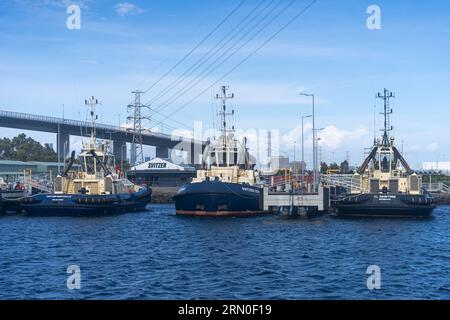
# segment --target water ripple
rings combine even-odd
[[[148,212],[100,218],[34,218],[22,216],[0,216],[0,299],[450,299],[450,207],[442,207],[435,211],[434,219],[335,219],[327,216],[309,220],[284,220],[271,216],[246,219],[197,219],[175,217],[173,206],[155,206]],[[80,265],[82,275],[81,290],[69,291],[66,286],[67,277],[66,270],[69,265]],[[374,291],[367,290],[367,268],[371,265],[379,265],[382,271],[382,289]]]

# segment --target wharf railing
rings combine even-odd
[[[341,187],[348,190],[359,191],[361,190],[361,183],[360,179],[354,179],[354,175],[350,174],[329,174],[327,175],[323,175],[321,179],[322,182],[325,186],[330,187]]]
[[[312,188],[313,188],[312,183],[309,182],[305,179],[302,181],[301,177],[292,177],[290,178],[284,179],[279,181],[267,183],[265,185],[270,191],[271,192],[290,192],[293,188],[294,192],[300,192],[307,193],[311,192]]]
[[[42,174],[38,174],[32,175],[34,174],[25,173],[25,174],[18,177],[18,181],[24,186],[25,190],[27,190],[28,194],[32,193],[33,188],[40,191],[44,193],[52,193],[53,191],[53,185],[52,180],[49,174],[44,173]]]
[[[429,192],[440,193],[449,193],[449,186],[444,183],[440,182],[435,182],[437,183],[425,183],[423,184],[423,188]]]

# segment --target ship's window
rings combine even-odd
[[[95,174],[96,170],[95,164],[96,164],[94,157],[90,156],[83,156],[81,160],[83,167],[83,171],[87,172],[89,174]]]
[[[204,211],[205,209],[205,208],[204,204],[196,204],[196,210],[199,211]]]
[[[374,168],[375,170],[379,170],[379,161],[374,161]]]
[[[104,162],[108,168],[114,168],[115,164],[115,157],[112,155],[107,155],[106,157],[105,155]]]
[[[382,156],[381,167],[381,171],[384,172],[389,172],[389,166],[390,162],[388,158],[388,155],[384,155]]]
[[[413,191],[419,191],[419,179],[418,177],[413,175],[413,176],[410,177],[410,190]]]
[[[224,211],[228,210],[228,208],[227,204],[218,204],[217,209],[219,211]]]

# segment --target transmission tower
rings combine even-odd
[[[133,125],[132,129],[133,137],[131,147],[130,163],[134,165],[144,162],[143,143],[142,137],[143,133],[142,120],[150,120],[150,118],[143,115],[142,109],[149,107],[141,104],[141,97],[142,91],[137,90],[131,93],[135,95],[135,100],[134,104],[129,105],[127,109],[131,115],[127,117],[127,120],[131,120]]]

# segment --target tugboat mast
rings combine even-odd
[[[230,95],[226,93],[229,88],[229,86],[222,86],[221,89],[222,95],[216,94],[216,99],[221,100],[222,102],[222,108],[220,112],[219,110],[218,116],[220,117],[221,121],[221,128],[222,134],[225,138],[230,132],[231,134],[234,130],[234,126],[229,130],[227,126],[227,116],[234,115],[234,109],[230,112],[227,111],[226,101],[234,98],[234,93]]]
[[[217,113],[221,123],[220,126],[222,133],[220,140],[221,147],[223,148],[223,162],[227,167],[230,161],[229,157],[228,146],[228,134],[234,132],[234,126],[231,127],[231,129],[228,129],[227,122],[227,116],[234,115],[234,110],[230,111],[232,112],[227,111],[227,106],[226,104],[227,100],[234,98],[234,94],[227,94],[228,86],[222,86],[221,89],[222,95],[216,94],[216,99],[221,100],[222,102],[222,109]]]
[[[386,89],[384,89],[383,94],[379,92],[376,97],[376,98],[383,99],[384,103],[384,111],[380,114],[384,115],[384,129],[380,130],[384,132],[382,142],[382,146],[386,148],[390,146],[389,137],[389,132],[393,130],[393,128],[390,123],[390,116],[393,112],[393,111],[390,107],[390,100],[391,98],[395,98],[395,94]]]
[[[96,120],[98,119],[98,115],[96,115],[96,107],[99,103],[98,99],[94,98],[94,95],[90,98],[85,100],[85,105],[90,107],[90,112],[92,125],[91,136],[91,143],[94,147],[96,144]]]

